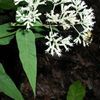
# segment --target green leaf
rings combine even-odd
[[[83,100],[83,99],[85,95],[85,88],[81,83],[80,81],[76,81],[76,82],[72,84],[69,88],[68,95],[67,96],[67,100]]]
[[[0,25],[0,45],[5,45],[9,44],[12,39],[13,39],[14,35],[15,34],[7,31],[10,29],[10,24],[8,23],[6,24]]]
[[[37,64],[36,51],[35,38],[35,34],[32,34],[34,33],[30,30],[26,31],[27,30],[22,31],[24,30],[18,30],[16,34],[16,38],[19,51],[19,54],[21,62],[22,62],[23,68],[29,80],[30,84],[32,87],[34,94],[35,95],[36,86],[36,82],[37,68]]]
[[[2,92],[9,96],[10,97],[15,100],[24,100],[20,92],[17,88],[14,83],[11,79],[5,72],[3,68],[2,64],[0,64],[0,92]]]
[[[45,36],[41,34],[37,33],[35,33],[35,37],[36,39],[39,38],[44,38]]]
[[[42,23],[38,21],[37,20],[34,24],[34,26],[38,27],[39,25],[39,27],[42,26]]]
[[[14,7],[15,5],[14,6],[14,1],[12,0],[0,0],[0,8],[3,9],[10,9]]]
[[[34,27],[31,27],[37,32],[42,32],[43,30],[43,26],[42,28],[43,24],[38,21],[37,20],[35,24],[34,22]]]

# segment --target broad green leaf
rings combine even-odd
[[[17,88],[14,83],[11,79],[5,72],[3,68],[2,64],[0,64],[0,92],[2,92],[9,96],[10,97],[15,100],[24,100],[20,92]]]
[[[24,30],[18,30],[16,34],[16,38],[19,51],[19,54],[21,62],[22,62],[23,68],[29,80],[30,84],[32,87],[34,94],[35,95],[36,86],[36,82],[37,68],[37,64],[36,51],[35,38],[35,34],[32,34],[34,33],[30,30],[26,31],[27,30],[22,31]]]
[[[15,34],[7,31],[10,29],[10,24],[8,23],[6,24],[0,25],[0,45],[5,45],[9,44],[12,39],[13,39],[14,35],[12,34]]]
[[[0,0],[0,8],[3,9],[10,9],[14,7],[14,0]]]
[[[85,95],[85,88],[81,83],[80,81],[76,81],[76,82],[72,84],[69,88],[68,95],[67,96],[67,100],[83,100],[83,99]]]

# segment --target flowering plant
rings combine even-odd
[[[65,50],[65,51],[69,51],[69,46],[74,46],[74,44],[79,44],[83,43],[83,46],[86,46],[90,44],[92,40],[93,39],[88,39],[90,38],[92,34],[91,32],[93,29],[94,23],[95,23],[94,19],[95,19],[93,11],[93,9],[88,7],[84,1],[78,0],[43,0],[44,1],[39,0],[33,1],[34,0],[27,1],[29,0],[15,0],[15,3],[16,5],[23,1],[25,1],[27,4],[27,6],[23,7],[24,6],[18,7],[18,8],[16,12],[16,23],[21,25],[26,26],[26,30],[28,30],[35,26],[35,24],[38,20],[42,25],[48,25],[50,29],[49,35],[46,35],[45,38],[47,40],[46,44],[48,47],[46,51],[46,52],[51,54],[52,56],[56,54],[56,55],[61,56],[62,48],[61,50],[62,46]],[[40,17],[42,16],[42,12],[41,14],[38,10],[38,6],[43,5],[47,6],[45,5],[49,2],[53,4],[50,4],[53,6],[52,9],[44,14],[46,19],[45,18],[46,22],[45,23],[43,22],[42,21]],[[65,30],[67,33],[67,30],[71,29],[72,28],[77,32],[77,36],[74,38],[73,38],[71,33],[68,37],[63,37],[63,34],[60,34],[60,31]],[[79,29],[75,27],[77,26],[82,28],[82,30],[79,30]],[[58,29],[59,30],[55,31],[53,29],[54,27]],[[57,10],[58,6],[60,10],[57,13]],[[60,30],[59,28],[60,26]]]
[[[93,27],[95,23],[95,17],[93,11],[93,9],[88,7],[84,1],[80,0],[14,0],[14,5],[15,3],[16,9],[15,22],[12,22],[9,24],[11,29],[17,29],[11,33],[7,34],[8,37],[9,35],[9,40],[7,36],[7,40],[4,44],[8,44],[15,34],[17,43],[18,46],[20,59],[22,63],[24,71],[25,71],[33,90],[35,95],[36,82],[37,68],[36,48],[35,41],[36,37],[37,39],[36,35],[41,33],[41,32],[41,28],[42,28],[47,30],[43,37],[46,41],[45,46],[46,44],[47,50],[46,48],[45,52],[51,54],[52,56],[56,55],[60,57],[62,55],[62,51],[65,50],[65,51],[69,51],[71,47],[74,47],[74,45],[81,44],[83,44],[84,47],[89,45],[92,41],[92,33]],[[47,7],[49,8],[45,11],[41,11],[41,7],[43,10],[43,6],[45,10],[46,6]],[[74,30],[74,33],[68,33],[69,31],[67,30]],[[44,18],[45,20],[42,19]],[[40,32],[40,33],[36,33],[39,32]],[[36,28],[37,26],[37,30]],[[39,29],[40,27],[40,31]]]

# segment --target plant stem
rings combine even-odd
[[[11,36],[15,34],[15,32],[13,32],[10,34],[0,36],[0,39],[5,38]]]

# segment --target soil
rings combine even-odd
[[[66,100],[66,97],[69,87],[74,81],[79,80],[81,81],[84,86],[86,86],[86,94],[84,100],[100,100],[100,0],[85,0],[89,6],[91,6],[94,10],[94,11],[96,18],[96,22],[93,33],[93,40],[92,44],[88,47],[84,47],[80,45],[78,46],[76,46],[69,52],[64,53],[60,58],[55,56],[53,57],[43,52],[45,48],[44,43],[42,40],[38,40],[36,41],[37,47],[37,54],[38,66],[37,71],[38,69],[37,79],[37,83],[36,96],[35,100]],[[5,69],[8,74],[14,81],[23,94],[25,98],[25,100],[34,100],[33,92],[32,91],[28,81],[23,70],[20,62],[19,61],[17,45],[16,44],[15,40],[16,39],[12,40],[11,44],[6,46],[0,46],[0,62],[4,64],[5,68]],[[0,94],[1,100],[11,100],[11,99],[3,94]],[[6,14],[5,13],[6,19],[0,21],[1,23],[6,22],[11,20],[9,16],[6,16],[10,14]]]

